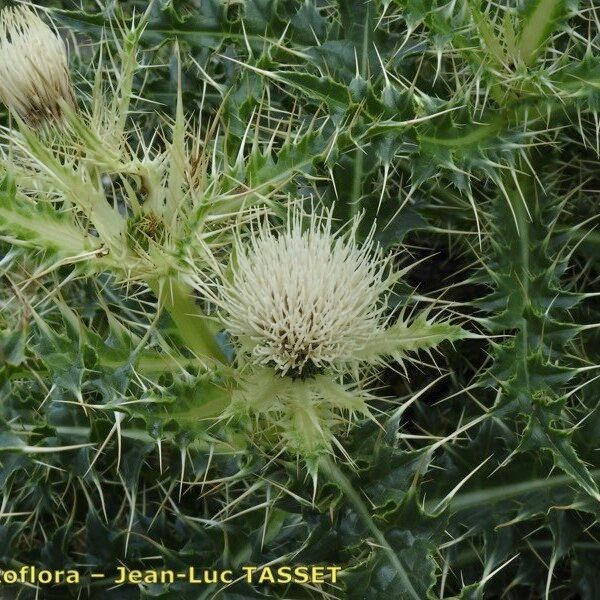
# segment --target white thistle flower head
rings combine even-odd
[[[357,363],[359,353],[380,329],[384,304],[381,296],[389,290],[391,280],[384,275],[389,261],[382,258],[371,237],[360,246],[353,240],[358,221],[353,222],[349,231],[341,235],[332,232],[332,213],[311,217],[305,230],[301,216],[297,211],[290,219],[286,230],[279,235],[264,224],[254,231],[247,244],[239,242],[232,279],[224,285],[222,306],[226,315],[224,323],[253,364],[272,367],[282,375],[302,377],[330,369],[340,372]]]
[[[75,100],[69,74],[66,48],[63,41],[32,9],[23,6],[4,8],[0,13],[0,99],[29,124],[33,125],[50,120],[59,120],[62,114],[62,102],[74,108]]]
[[[270,228],[266,221],[246,239],[237,239],[231,276],[223,283],[219,301],[225,327],[232,335],[238,351],[238,375],[231,403],[222,418],[240,418],[259,438],[276,439],[288,450],[304,458],[314,478],[319,457],[336,447],[344,453],[335,433],[358,418],[373,418],[369,409],[371,397],[362,367],[386,364],[389,358],[401,363],[410,353],[430,350],[444,341],[466,338],[467,332],[449,322],[434,322],[428,309],[408,321],[404,308],[391,326],[386,315],[386,298],[403,271],[395,272],[374,242],[373,231],[361,245],[355,242],[358,218],[351,222],[345,234],[333,232],[331,212],[312,216],[306,222],[298,211],[288,219],[288,227],[280,233]]]

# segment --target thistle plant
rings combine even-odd
[[[24,4],[0,12],[0,98],[4,105],[0,144],[0,567],[77,568],[83,573],[79,585],[20,584],[0,592],[22,598],[334,598],[342,600],[529,598],[594,600],[598,595],[599,412],[598,407],[598,203],[599,111],[598,5],[554,0],[439,2],[290,0],[113,2],[51,0],[38,13]],[[246,565],[338,565],[340,578],[322,583],[251,581],[193,583],[184,579],[116,585],[117,568],[183,570],[199,565],[236,572]],[[91,568],[106,575],[92,580]]]
[[[52,249],[58,256],[58,264],[84,263],[88,273],[109,271],[125,284],[140,283],[149,287],[171,315],[192,352],[207,359],[222,359],[222,352],[214,342],[210,326],[194,303],[191,281],[214,269],[215,249],[227,244],[228,223],[243,216],[248,192],[239,193],[234,166],[212,176],[207,170],[209,155],[198,130],[186,122],[180,97],[170,135],[159,148],[151,148],[133,132],[126,131],[133,77],[141,67],[137,62],[139,37],[145,26],[143,17],[120,43],[120,70],[104,85],[105,69],[101,62],[96,69],[91,100],[79,111],[74,110],[73,101],[66,102],[54,71],[61,71],[64,86],[68,86],[64,48],[59,38],[29,9],[4,10],[7,36],[5,59],[8,65],[12,52],[22,51],[15,44],[26,45],[26,61],[31,62],[30,54],[37,50],[41,32],[62,49],[61,62],[57,52],[47,54],[45,62],[31,71],[46,70],[50,74],[32,83],[52,99],[44,103],[56,117],[62,114],[64,128],[55,127],[52,136],[28,126],[36,121],[24,113],[24,97],[38,98],[23,90],[21,104],[11,97],[6,103],[28,119],[17,129],[10,127],[3,132],[1,152],[7,179],[7,193],[0,209],[0,222],[4,228],[15,229],[33,245]],[[269,200],[267,194],[260,199],[263,204]]]
[[[280,433],[285,447],[308,459],[318,459],[320,454],[331,452],[334,440],[333,431],[347,420],[351,422],[357,416],[370,416],[364,379],[364,365],[384,365],[386,357],[400,363],[408,352],[431,348],[446,340],[457,340],[466,335],[460,327],[446,323],[432,323],[422,314],[409,325],[401,318],[386,328],[387,298],[400,273],[391,272],[391,256],[384,258],[370,236],[359,246],[354,240],[359,222],[356,218],[343,234],[333,234],[331,212],[323,215],[313,212],[305,229],[301,213],[297,211],[290,216],[285,230],[278,235],[265,220],[248,239],[237,238],[231,277],[223,284],[221,305],[225,327],[234,337],[239,351],[240,376],[228,414],[240,413],[254,421],[271,442]]]

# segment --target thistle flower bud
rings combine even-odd
[[[59,120],[62,114],[62,103],[75,107],[74,95],[70,79],[65,45],[61,38],[28,7],[20,6],[3,9],[0,14],[0,99],[30,125],[36,125],[48,120]]]

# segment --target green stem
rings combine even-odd
[[[200,357],[210,358],[226,364],[227,359],[216,342],[213,333],[214,326],[201,311],[195,302],[190,289],[180,282],[174,279],[148,281],[148,284],[159,300],[160,305],[169,313],[175,324],[182,339],[190,350]]]
[[[373,519],[370,512],[359,495],[345,475],[333,461],[328,457],[322,457],[319,462],[319,468],[326,477],[337,485],[354,508],[375,539],[377,543],[385,553],[391,564],[395,569],[409,596],[415,600],[422,600],[412,584],[399,558],[386,539],[384,533],[378,528]]]
[[[353,218],[360,213],[363,181],[364,161],[364,150],[360,148],[355,149],[352,187],[349,211],[350,218]]]
[[[452,499],[448,506],[449,512],[454,513],[471,510],[483,506],[490,506],[497,502],[540,490],[546,491],[561,486],[568,486],[572,488],[573,478],[568,475],[556,475],[556,476],[501,485],[496,487],[459,494]],[[426,502],[426,510],[430,510],[439,504],[442,499],[433,499]],[[600,469],[590,471],[591,476],[596,480],[600,480]]]
[[[529,391],[530,386],[528,362],[529,358],[529,324],[525,314],[525,309],[530,303],[529,293],[530,283],[530,220],[525,207],[523,199],[514,186],[510,200],[514,213],[516,224],[516,233],[517,239],[513,241],[519,247],[520,259],[519,272],[517,276],[520,281],[522,292],[522,299],[523,315],[521,319],[521,335],[523,370],[526,386]]]
[[[218,454],[227,455],[234,455],[241,450],[228,442],[215,439],[205,440],[201,438],[196,438],[190,447],[197,448],[207,451],[211,448]],[[90,426],[52,426],[55,432],[59,435],[81,437],[89,441],[94,429]],[[128,439],[150,444],[157,444],[157,439],[144,430],[125,427],[121,427],[119,434],[122,438]],[[13,435],[34,436],[39,436],[36,432],[37,426],[32,424],[24,423],[17,423],[10,430]],[[32,445],[36,442],[32,441]]]

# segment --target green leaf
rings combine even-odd
[[[149,284],[161,304],[167,311],[177,326],[177,331],[191,352],[195,353],[199,358],[220,361],[226,361],[225,357],[214,336],[214,327],[212,322],[207,319],[195,302],[192,290],[178,280],[172,278],[150,281]]]
[[[571,435],[567,432],[556,429],[550,425],[541,421],[537,415],[531,415],[523,439],[520,445],[520,449],[544,449],[551,452],[555,465],[569,475],[577,485],[594,499],[600,502],[600,493],[597,485],[589,471],[572,446],[570,442]]]
[[[498,65],[502,66],[505,59],[505,53],[501,43],[488,18],[482,14],[480,9],[476,2],[470,0],[469,5],[469,9],[477,26],[478,32],[484,42],[483,46],[490,58]]]
[[[366,80],[369,74],[369,57],[372,50],[373,38],[373,34],[375,26],[375,11],[373,2],[361,2],[357,3],[352,0],[339,0],[339,7],[342,23],[344,37],[352,42],[355,49],[359,72]]]
[[[17,192],[15,182],[13,177],[6,175],[0,185],[0,228],[3,232],[17,236],[24,240],[30,241],[34,246],[62,251],[72,255],[83,253],[99,246],[95,239],[73,225],[72,221],[67,217],[60,215],[57,211],[42,204],[25,203],[17,199]]]
[[[0,331],[0,365],[4,363],[15,367],[21,365],[25,360],[25,353],[28,331],[25,327],[11,332],[4,332]]]
[[[278,81],[300,91],[305,94],[310,98],[326,104],[331,112],[347,111],[350,105],[350,95],[348,89],[343,85],[335,81],[329,77],[317,77],[306,73],[275,71],[268,75]]]
[[[348,593],[358,595],[349,597],[376,600],[393,597],[411,600],[422,600],[428,597],[428,593],[435,580],[433,576],[435,564],[429,555],[435,547],[425,538],[415,537],[414,532],[422,525],[421,520],[429,518],[419,509],[412,494],[408,496],[396,510],[386,513],[383,523],[377,523],[366,506],[361,496],[337,465],[327,457],[320,457],[319,468],[323,474],[340,489],[356,514],[356,518],[375,540],[376,549],[365,566],[357,569],[353,575],[348,573],[346,587]],[[396,525],[400,521],[403,526],[410,524],[410,531],[401,529]]]
[[[530,4],[524,19],[518,44],[518,51],[521,58],[526,65],[530,65],[544,48],[545,43],[552,32],[558,20],[564,15],[566,7],[566,0],[533,0]]]
[[[77,256],[100,246],[92,236],[85,236],[83,232],[66,219],[59,217],[55,210],[49,211],[34,206],[24,207],[18,207],[14,205],[12,207],[0,206],[0,229],[6,232],[16,233],[20,239],[30,242],[32,246],[53,250],[57,250],[70,255]]]
[[[580,595],[582,600],[596,600],[600,595],[600,578],[597,576],[600,571],[600,557],[597,552],[587,552],[584,550],[580,550],[575,553],[572,565],[573,565],[572,577],[575,583],[574,586]]]
[[[328,107],[329,111],[333,113],[346,111],[350,105],[350,94],[348,89],[343,85],[335,81],[330,77],[323,76],[319,77],[311,74],[292,71],[274,70],[263,69],[249,64],[243,64],[244,67],[253,71],[265,77],[303,93],[310,99],[314,100],[319,103],[323,103]]]
[[[456,341],[474,336],[459,326],[446,322],[437,323],[428,319],[428,314],[422,313],[413,322],[409,324],[401,318],[394,324],[371,339],[359,353],[361,359],[375,362],[382,357],[389,356],[400,359],[408,353],[431,349],[446,341]]]
[[[436,545],[433,540],[440,534],[443,528],[443,519],[435,519],[425,514],[418,505],[414,494],[409,494],[395,510],[385,515],[385,525],[381,526],[392,549],[410,577],[410,585],[392,570],[387,555],[381,550],[375,549],[365,563],[343,574],[346,591],[346,597],[350,600],[387,600],[391,598],[402,600],[411,600],[417,597],[421,600],[434,599],[433,590],[436,580],[437,566],[432,554],[436,551]]]
[[[415,585],[412,593],[407,587],[392,571],[386,558],[381,552],[374,552],[366,563],[360,567],[348,572],[344,577],[345,597],[349,600],[388,600],[392,598],[399,600],[413,600],[417,598],[425,600],[433,597],[430,591],[435,583],[435,576],[436,564],[432,557],[434,547],[423,540],[416,540],[399,552],[400,559],[410,573]]]

